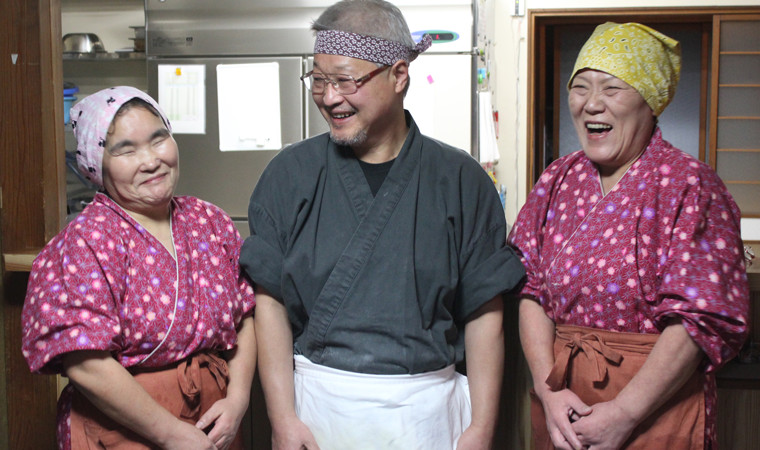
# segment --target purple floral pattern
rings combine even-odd
[[[157,351],[143,363],[142,367],[162,367],[181,360],[194,353],[208,349],[226,350],[235,346],[236,326],[255,306],[253,289],[239,270],[238,261],[241,239],[230,218],[216,206],[192,197],[176,197],[173,202],[171,227],[178,263],[165,247],[106,195],[99,193],[78,217],[50,241],[33,263],[22,316],[23,334],[22,351],[33,373],[62,373],[61,354],[79,350],[107,350],[125,367],[137,366],[160,345]],[[68,413],[70,405],[63,397],[59,409],[59,444],[68,444]]]
[[[680,319],[692,338],[706,354],[707,436],[715,436],[715,384],[712,372],[736,354],[746,337],[749,294],[739,229],[740,212],[724,185],[712,169],[675,148],[663,139],[658,128],[645,152],[607,195],[603,195],[597,169],[581,150],[552,163],[541,176],[520,213],[508,240],[520,252],[527,271],[527,281],[521,292],[522,296],[537,299],[553,322],[624,332],[659,333],[672,317]]]

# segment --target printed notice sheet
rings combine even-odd
[[[275,62],[268,63],[228,64],[217,64],[217,83],[219,119],[219,148],[223,151],[278,150],[282,147],[279,85],[279,64]]]
[[[158,101],[171,122],[172,132],[176,134],[205,134],[206,130],[205,117],[206,108],[205,101],[205,65],[179,65],[159,64],[158,69]]]

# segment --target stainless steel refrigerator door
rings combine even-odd
[[[306,137],[312,137],[329,131],[329,126],[313,100],[311,92],[304,88],[304,103],[306,106]],[[313,69],[313,55],[305,59],[305,73]]]
[[[218,58],[149,58],[148,63],[148,88],[151,95],[158,99],[158,66],[164,64],[178,65],[191,64],[205,64],[206,134],[174,134],[180,152],[180,173],[177,195],[192,195],[215,204],[225,210],[238,224],[238,228],[247,235],[246,217],[249,198],[263,170],[276,154],[277,150],[243,151],[219,151],[219,133],[216,65],[221,64],[243,64],[277,62],[279,66],[279,77],[281,125],[281,139],[283,146],[303,140],[304,122],[302,84],[299,79],[303,63],[301,57],[222,57]],[[273,108],[270,104],[250,104],[249,108]],[[251,87],[263,91],[272,87],[260,85]]]

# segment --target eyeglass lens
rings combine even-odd
[[[357,86],[356,81],[353,77],[345,75],[339,75],[327,76],[320,74],[310,74],[309,76],[304,78],[307,88],[311,90],[312,93],[317,94],[323,93],[328,83],[332,84],[333,88],[340,94],[351,94],[357,92]]]

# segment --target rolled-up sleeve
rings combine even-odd
[[[271,216],[262,206],[255,203],[252,199],[249,209],[249,219],[250,235],[245,240],[241,249],[240,264],[255,285],[260,285],[276,298],[282,299],[281,284],[281,278],[283,263],[283,249],[280,244],[281,240],[275,223]]]
[[[99,231],[90,231],[96,238],[84,235],[72,226],[51,241],[35,260],[30,276],[22,317],[23,334],[22,339],[22,352],[28,363],[31,371],[46,374],[62,372],[61,356],[68,352],[84,350],[98,350],[115,351],[120,348],[121,329],[118,310],[114,292],[119,292],[122,281],[111,273],[125,273],[118,252],[109,252]]]
[[[715,370],[736,355],[747,336],[748,330],[747,319],[749,304],[749,291],[739,229],[739,210],[720,180],[711,172],[705,172],[689,178],[689,182],[679,207],[680,211],[673,226],[667,255],[661,255],[660,287],[657,293],[655,321],[660,329],[672,318],[679,318],[693,339],[704,352],[709,360],[707,371]]]

